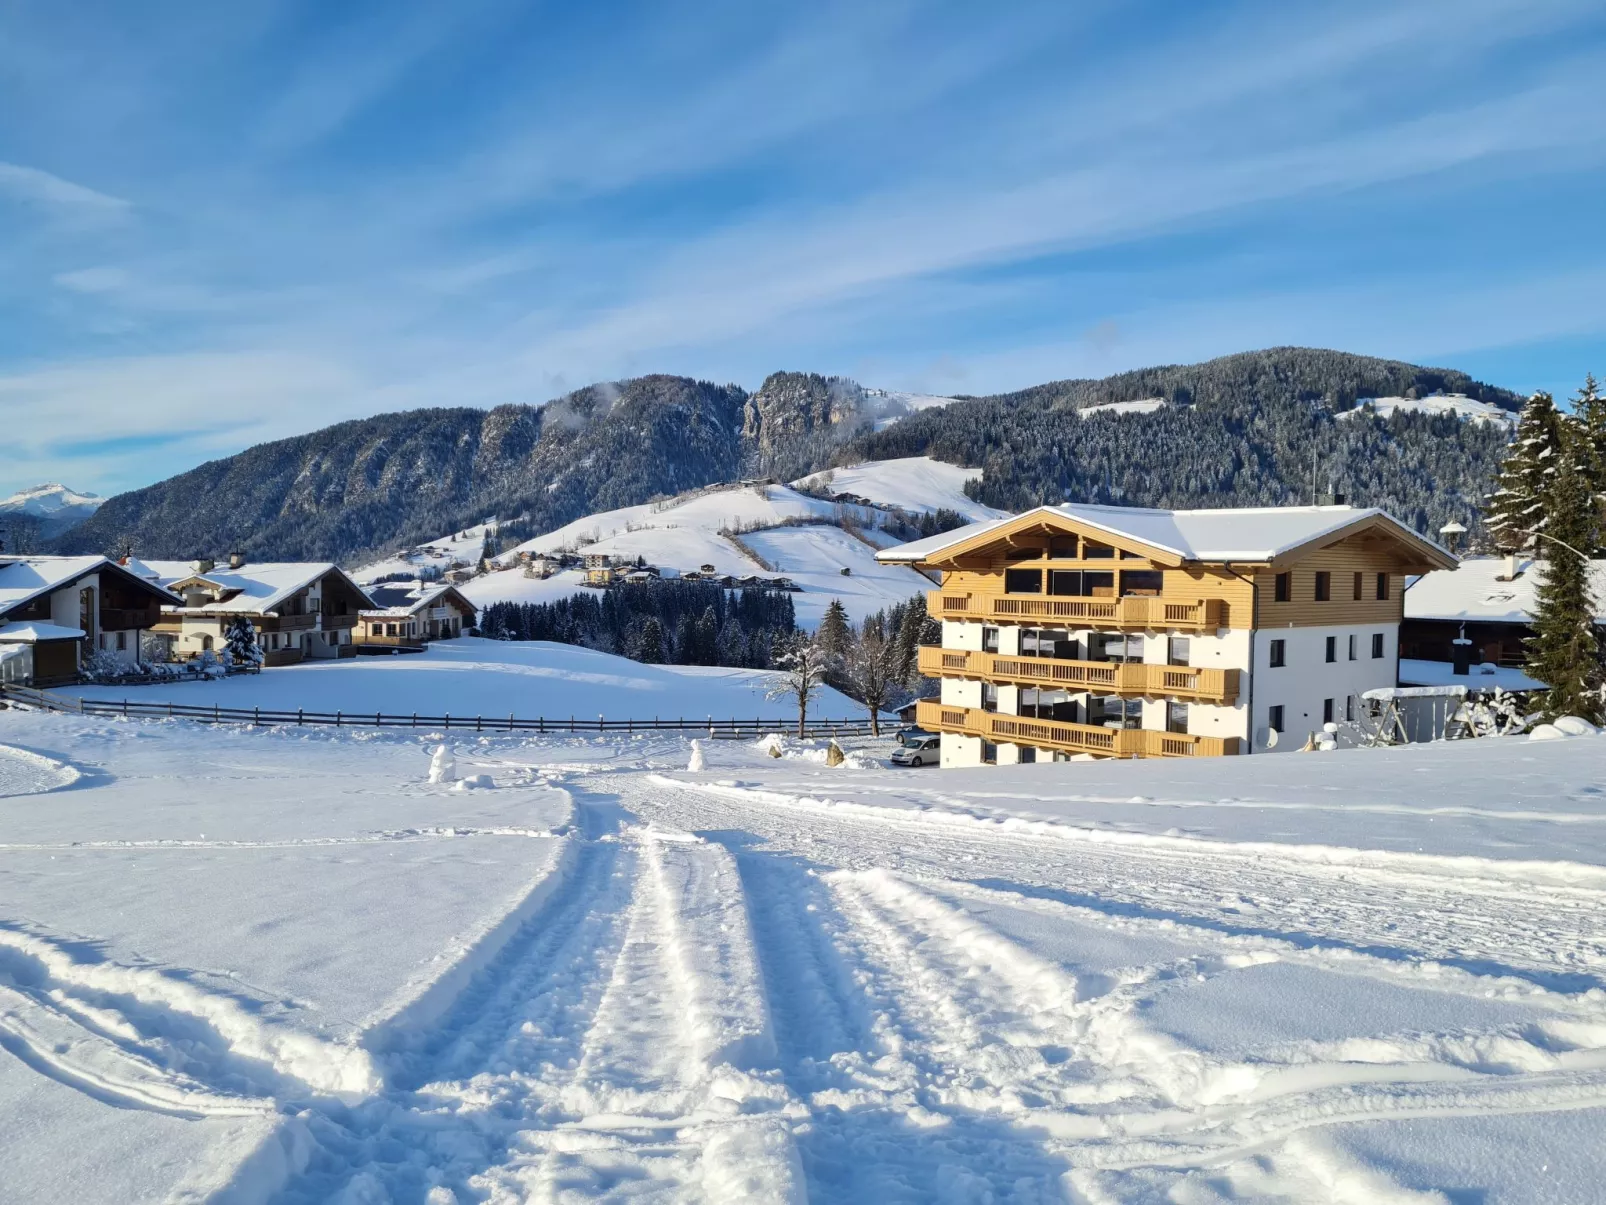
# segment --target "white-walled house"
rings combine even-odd
[[[941,735],[942,765],[956,766],[1089,756],[1203,756],[1296,749],[1327,723],[1352,719],[1353,698],[1368,689],[1396,686],[1404,586],[1408,576],[1455,566],[1454,556],[1381,511],[1343,506],[1182,510],[1063,504],[963,528],[880,552],[877,559],[940,574],[941,587],[929,595],[928,612],[942,622],[942,646],[920,650],[921,671],[941,682],[941,696],[918,704],[917,722]]]
[[[355,636],[359,644],[391,646],[415,646],[428,641],[456,638],[467,628],[474,628],[477,611],[474,604],[451,584],[415,582],[375,584],[366,591],[377,607],[361,613]]]
[[[75,681],[88,657],[101,652],[105,661],[135,669],[141,660],[141,638],[160,623],[163,606],[178,602],[171,593],[104,556],[0,556],[0,652],[8,665],[0,679],[43,685]]]
[[[294,664],[309,659],[329,659],[356,654],[353,634],[361,611],[374,605],[365,592],[336,565],[325,563],[274,562],[253,564],[236,557],[225,567],[209,562],[143,561],[141,570],[182,599],[181,605],[167,607],[154,631],[169,641],[171,659],[181,661],[224,648],[229,625],[241,615],[252,621],[268,667]]]

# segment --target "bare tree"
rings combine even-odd
[[[828,666],[829,658],[816,640],[808,635],[800,633],[790,638],[782,648],[775,662],[779,675],[765,697],[772,699],[795,699],[798,707],[798,735],[800,739],[806,735],[806,720],[809,701],[821,689]]]
[[[869,713],[873,736],[879,736],[879,715],[900,687],[898,667],[899,651],[896,644],[886,640],[881,624],[867,619],[862,635],[848,645],[842,661],[843,672],[851,692],[865,704]]]

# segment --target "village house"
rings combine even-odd
[[[1395,686],[1406,576],[1453,568],[1455,557],[1380,510],[1333,506],[1179,511],[1066,504],[963,528],[883,551],[877,559],[940,574],[941,588],[929,594],[928,613],[942,623],[942,646],[920,650],[920,671],[942,683],[940,696],[917,704],[919,726],[940,734],[943,767],[1093,757],[1203,756],[1297,749],[1327,723],[1353,719],[1354,699],[1369,688]]]
[[[426,642],[460,636],[464,629],[476,626],[475,606],[450,583],[402,582],[371,586],[366,593],[377,607],[361,611],[356,634],[357,644],[373,646],[416,646]]]
[[[171,593],[107,558],[96,556],[0,556],[0,680],[42,686],[75,681],[89,658],[101,653],[99,660],[133,670],[140,664],[142,636],[159,625],[163,606],[178,602]]]
[[[361,611],[374,605],[365,592],[338,567],[328,563],[249,563],[235,555],[224,567],[205,559],[192,562],[155,561],[131,562],[133,567],[181,598],[181,605],[167,607],[153,633],[167,640],[169,660],[184,661],[225,648],[228,626],[240,616],[252,622],[267,667],[290,665],[309,659],[330,659],[355,655],[354,631]]]
[[[1407,585],[1401,634],[1402,658],[1418,661],[1452,663],[1454,676],[1466,675],[1469,665],[1491,664],[1498,667],[1520,669],[1526,664],[1525,642],[1533,635],[1533,617],[1538,605],[1537,592],[1544,576],[1544,562],[1514,555],[1503,557],[1475,557],[1462,560],[1456,568],[1429,572]],[[1590,562],[1590,585],[1598,612],[1606,602],[1606,559]],[[1606,639],[1606,613],[1595,616],[1598,635]]]

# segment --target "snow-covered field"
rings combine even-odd
[[[765,696],[776,675],[762,671],[716,667],[644,664],[577,646],[545,642],[505,642],[465,637],[431,643],[422,654],[359,657],[340,661],[315,661],[217,681],[185,682],[133,687],[80,687],[61,692],[96,699],[120,699],[270,710],[465,717],[569,718],[650,719],[655,717],[786,718],[796,707]],[[811,713],[823,719],[864,717],[863,706],[827,687],[811,704]]]
[[[458,773],[491,775],[496,789],[463,792],[424,781],[434,736],[235,729],[12,712],[0,712],[0,1194],[6,1201],[644,1201],[1566,1203],[1598,1200],[1606,1148],[1606,831],[1601,737],[1532,744],[1524,739],[1201,762],[1083,763],[948,772],[887,770],[868,741],[837,769],[788,740],[780,760],[747,743],[711,742],[696,773],[680,739],[453,739]]]
[[[1518,417],[1515,412],[1459,394],[1448,394],[1417,398],[1391,397],[1359,399],[1356,409],[1339,414],[1340,418],[1364,412],[1366,407],[1381,417],[1386,417],[1396,411],[1436,414],[1453,414],[1465,420],[1494,424],[1514,429]]]
[[[1083,417],[1097,413],[1126,414],[1150,414],[1164,407],[1167,403],[1165,398],[1149,398],[1093,405],[1079,409],[1076,413]]]
[[[793,486],[825,490],[835,494],[851,494],[881,505],[922,513],[945,509],[954,511],[972,522],[1004,517],[1006,513],[971,500],[962,490],[966,482],[981,477],[980,469],[968,469],[923,457],[909,457],[836,468],[793,482]]]
[[[857,623],[868,615],[933,588],[933,582],[908,567],[877,563],[874,549],[842,529],[828,525],[774,529],[745,535],[742,540],[778,572],[796,582],[804,592],[791,595],[799,626],[817,628],[832,598],[841,600],[850,619]]]

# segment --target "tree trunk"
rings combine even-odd
[[[870,706],[869,711],[873,737],[879,737],[879,718],[878,709],[874,706]]]
[[[800,694],[799,699],[799,712],[798,731],[797,735],[800,740],[805,738],[806,728],[807,696]]]

